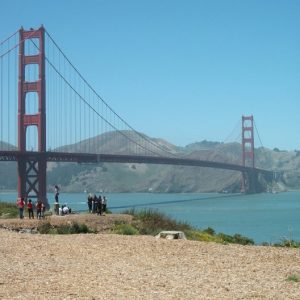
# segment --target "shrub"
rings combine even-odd
[[[72,229],[71,231],[71,227],[73,225],[66,224],[62,224],[56,227],[55,228],[57,234],[70,234],[75,232]]]
[[[283,241],[282,239],[282,242],[278,244],[274,244],[274,246],[284,247],[299,248],[300,248],[300,243],[293,240],[284,239]]]
[[[234,238],[231,236],[223,233],[219,233],[217,236],[219,237],[222,243],[234,243]]]
[[[189,230],[185,232],[187,239],[192,240],[210,242],[217,242],[221,243],[223,241],[217,236],[215,236],[208,233],[204,230],[205,231],[195,230]]]
[[[208,228],[203,230],[203,232],[205,232],[209,234],[210,235],[214,235],[215,234],[215,230],[213,228],[209,227]]]
[[[39,224],[37,228],[37,231],[42,234],[49,234],[51,230],[52,228],[53,230],[52,224],[51,226],[50,222],[44,222],[40,224]]]
[[[18,216],[19,212],[18,208],[15,203],[1,202],[0,203],[0,218],[16,218]]]
[[[185,223],[179,222],[175,220],[156,210],[148,209],[137,211],[134,209],[124,211],[123,213],[132,215],[133,217],[135,227],[137,228],[140,234],[151,235],[155,235],[163,230],[171,230],[184,231],[192,229],[192,227]]]
[[[254,245],[254,243],[253,239],[251,239],[247,237],[243,236],[239,234],[235,234],[233,237],[234,241],[234,243],[244,245]]]
[[[239,234],[234,234],[233,236],[222,233],[219,233],[217,236],[221,239],[223,243],[229,243],[245,245],[254,245],[254,240],[247,237],[243,236]]]
[[[88,233],[92,231],[86,226],[88,225],[85,224],[80,224],[76,222],[72,222],[71,224],[63,224],[57,227],[56,230],[58,234],[71,234]]]
[[[183,231],[188,239],[193,240],[214,242],[223,243],[232,243],[246,245],[253,245],[254,241],[251,239],[243,236],[239,234],[235,234],[234,236],[228,235],[223,233],[215,234],[215,230],[209,227],[202,231],[194,228],[186,223],[179,222],[175,220],[156,210],[148,209],[136,211],[135,209],[130,209],[123,212],[125,214],[129,214],[133,216],[134,223],[134,229],[138,231],[140,234],[149,235],[156,235],[161,231],[166,230]],[[119,224],[122,228],[123,225]]]
[[[300,282],[300,275],[292,274],[293,275],[289,275],[287,279],[288,281],[299,282]]]
[[[118,224],[120,225],[115,225],[113,232],[117,234],[128,235],[135,235],[139,234],[139,231],[134,227],[130,224]]]
[[[94,232],[88,228],[86,224],[80,224],[76,222],[74,222],[70,224],[64,224],[57,226],[53,226],[48,222],[44,222],[39,225],[37,229],[39,233],[44,234],[72,234],[87,233]]]

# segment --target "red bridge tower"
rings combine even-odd
[[[29,152],[26,148],[26,131],[29,126],[36,126],[38,134],[38,152],[46,152],[46,117],[45,108],[46,104],[45,89],[45,32],[43,26],[37,30],[33,30],[25,31],[22,27],[19,32],[19,68],[18,91],[18,150],[23,153],[18,160],[18,197],[31,198],[36,198],[47,204],[46,193],[46,171],[47,163],[45,158],[35,155],[35,152]],[[26,113],[26,100],[28,93],[36,93],[38,101],[38,111],[33,114]],[[25,76],[25,69],[27,65],[32,65],[35,64],[38,66],[38,79],[30,83]],[[37,54],[33,55],[26,55],[24,50],[26,40],[34,42],[37,48]]]
[[[254,141],[253,120],[253,116],[242,116],[242,160],[243,166],[247,166],[247,165],[253,168],[254,168]]]
[[[254,138],[253,121],[253,117],[252,115],[250,116],[242,116],[242,164],[244,167],[248,166],[254,169]],[[246,191],[249,193],[255,192],[256,189],[257,179],[254,172],[248,173],[243,172],[242,177],[242,191]]]

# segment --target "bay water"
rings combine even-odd
[[[273,243],[282,241],[284,239],[293,239],[300,242],[300,191],[289,192],[273,194],[269,193],[252,195],[232,194],[217,194],[211,193],[205,194],[201,193],[197,194],[183,193],[174,194],[152,193],[109,193],[105,194],[108,200],[108,208],[114,213],[118,213],[130,208],[141,209],[149,209],[157,210],[179,221],[186,222],[191,225],[200,229],[211,227],[217,232],[222,232],[231,235],[237,233],[251,238],[258,244],[264,242]],[[76,212],[82,212],[87,211],[87,193],[60,193],[59,198],[60,204],[66,204]],[[5,201],[16,202],[17,193],[0,193],[0,201]],[[54,201],[54,194],[48,193],[48,199],[51,206]]]

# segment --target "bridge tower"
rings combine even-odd
[[[18,197],[31,198],[35,198],[42,201],[48,205],[46,197],[46,168],[47,164],[46,159],[34,154],[46,151],[46,114],[45,109],[46,105],[45,80],[45,31],[43,26],[36,30],[32,29],[25,31],[22,27],[19,31],[19,56],[18,95],[18,149],[22,154],[18,160]],[[26,148],[26,131],[29,126],[37,126],[37,131],[38,147],[37,152],[29,152]],[[26,111],[26,99],[29,93],[36,93],[38,104],[38,111],[32,114]],[[30,65],[37,65],[38,71],[38,77],[36,81],[31,82],[27,80],[25,68]],[[31,40],[37,46],[37,54],[29,54],[25,53],[25,42]]]
[[[253,168],[254,168],[254,138],[253,121],[253,117],[252,115],[250,116],[242,116],[242,160],[243,166],[247,166],[247,165]]]
[[[254,136],[253,115],[249,116],[242,116],[242,165],[245,167],[250,167],[254,170]],[[242,191],[249,193],[253,193],[256,191],[257,175],[254,171],[247,173],[243,172],[242,177]]]

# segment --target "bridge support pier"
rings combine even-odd
[[[253,170],[254,171],[244,172],[242,174],[242,178],[243,182],[242,183],[244,190],[245,193],[248,194],[260,193],[265,191],[265,188],[261,182],[259,175],[260,174],[255,171]],[[262,181],[264,180],[261,177]]]
[[[23,157],[18,160],[18,198],[24,197],[29,198],[35,198],[42,201],[47,207],[48,205],[46,194],[46,163],[47,163],[44,159],[32,157]]]

